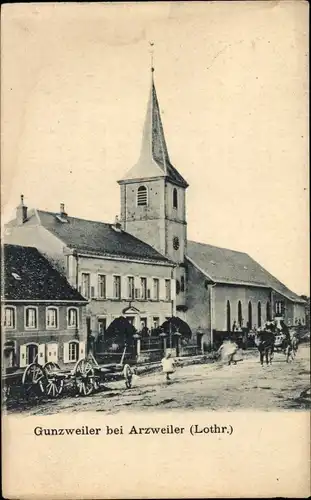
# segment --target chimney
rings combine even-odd
[[[16,211],[16,220],[18,225],[22,225],[27,219],[27,206],[24,205],[24,195],[21,194],[21,200],[19,205],[17,206]]]
[[[117,215],[116,215],[115,219],[115,223],[112,226],[113,229],[118,232],[121,232],[122,228],[122,226]]]
[[[60,216],[62,217],[66,217],[68,215],[65,211],[65,205],[66,204],[62,203],[60,205]]]

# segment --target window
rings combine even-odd
[[[277,301],[275,304],[275,311],[276,315],[283,315],[284,311],[284,303],[281,301]]]
[[[134,292],[135,294],[134,285],[134,277],[128,277],[128,298],[130,299],[134,299]]]
[[[252,329],[252,305],[250,301],[249,300],[248,307],[248,328],[251,329]]]
[[[171,300],[171,281],[170,279],[166,279],[165,282],[165,300],[167,301]]]
[[[14,329],[15,327],[15,308],[13,307],[5,307],[4,314],[4,327],[5,327],[9,329]]]
[[[79,346],[78,342],[72,341],[73,342],[69,342],[69,349],[68,354],[69,362],[73,362],[78,361],[79,350]]]
[[[68,328],[77,328],[78,326],[78,310],[75,308],[68,308],[67,318],[67,322]]]
[[[49,307],[46,311],[46,327],[49,328],[57,328],[58,326],[58,312],[57,308],[53,307]]]
[[[229,333],[231,330],[231,307],[230,302],[228,299],[226,306],[226,312],[227,324],[227,328],[226,328]]]
[[[178,295],[180,292],[180,284],[179,280],[176,280],[176,294]]]
[[[158,301],[159,299],[159,279],[155,278],[153,280],[153,299]]]
[[[243,322],[242,313],[242,305],[240,300],[238,303],[238,324],[241,328]]]
[[[267,321],[271,321],[271,305],[269,301],[268,301],[266,305],[266,319]]]
[[[160,321],[159,317],[153,317],[153,329],[155,329],[159,327],[160,325]]]
[[[147,327],[147,318],[141,318],[140,321],[141,326],[141,330]]]
[[[181,292],[184,292],[185,290],[185,280],[183,276],[181,278],[181,284],[180,288]]]
[[[173,208],[177,209],[178,207],[178,195],[177,190],[175,187],[173,190]]]
[[[98,298],[103,299],[107,298],[106,297],[106,276],[101,274],[99,274],[98,277]]]
[[[178,250],[180,245],[179,240],[179,239],[176,235],[173,239],[173,248],[176,250]]]
[[[90,298],[90,274],[88,273],[82,273],[82,286],[81,291],[82,295],[86,298]]]
[[[98,331],[99,335],[103,336],[106,331],[107,327],[107,318],[99,318],[98,321]]]
[[[37,327],[37,309],[33,307],[27,307],[25,311],[25,327],[29,329],[36,329]]]
[[[257,311],[257,326],[260,327],[261,327],[261,304],[262,303],[258,302]]]
[[[142,300],[146,300],[147,298],[147,279],[145,278],[141,278],[141,298]]]
[[[146,187],[144,186],[140,186],[137,190],[137,205],[140,206],[144,206],[148,205],[148,191]]]
[[[113,276],[113,295],[114,299],[120,299],[121,297],[121,277],[119,276]]]

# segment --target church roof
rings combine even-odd
[[[75,249],[80,252],[97,255],[110,256],[160,263],[171,264],[169,260],[147,244],[128,233],[121,230],[116,230],[114,225],[104,222],[94,221],[73,217],[66,215],[62,217],[57,213],[38,210],[29,211],[29,218],[22,226],[30,226],[36,224],[40,224],[63,242],[67,247]],[[7,228],[16,226],[16,220],[6,225]]]
[[[144,126],[140,156],[138,162],[129,170],[125,176],[119,183],[128,180],[134,180],[157,177],[164,177],[176,184],[186,188],[188,184],[182,176],[174,167],[171,163],[165,138],[156,90],[152,73],[151,87]]]
[[[84,302],[86,304],[87,300],[75,289],[68,283],[67,279],[56,270],[49,262],[36,248],[17,245],[3,244],[4,276],[4,300],[10,301],[19,300],[31,301],[32,300],[40,301],[40,300]]]
[[[214,282],[218,283],[238,285],[257,286],[271,288],[282,295],[294,302],[305,302],[299,296],[290,290],[276,278],[267,271],[246,253],[192,241],[187,241],[187,257],[208,277]]]

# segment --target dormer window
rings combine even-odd
[[[147,206],[148,204],[148,191],[146,186],[139,186],[137,190],[137,206]]]
[[[178,207],[178,195],[177,190],[175,187],[173,190],[173,208],[177,209]]]

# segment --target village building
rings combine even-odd
[[[3,327],[3,351],[2,362],[5,369],[18,367],[22,368],[34,362],[43,365],[48,362],[58,363],[62,367],[72,367],[82,357],[86,356],[87,340],[85,313],[87,301],[77,290],[70,285],[65,277],[56,270],[42,254],[36,248],[15,245],[5,244],[2,250],[4,262],[2,283],[4,284],[1,295]]]
[[[144,328],[151,330],[159,327],[166,319],[175,315],[175,292],[174,265],[171,261],[147,244],[122,230],[118,220],[113,224],[92,221],[71,217],[65,212],[63,204],[59,213],[46,212],[39,210],[27,210],[22,199],[17,211],[16,219],[6,227],[6,240],[17,242],[26,245],[33,244],[48,257],[50,261],[89,302],[86,309],[86,320],[88,334],[92,333],[95,337],[102,336],[114,319],[125,316],[139,332]]]
[[[192,341],[201,345],[202,341],[211,342],[218,331],[231,332],[233,323],[249,329],[261,326],[264,322],[277,316],[284,318],[288,324],[305,323],[305,302],[245,253],[187,240],[187,220],[186,193],[188,183],[172,164],[168,151],[160,114],[160,110],[152,71],[151,88],[143,131],[141,151],[138,162],[119,180],[121,201],[120,218],[115,224],[89,221],[68,216],[62,204],[58,213],[35,210],[28,211],[23,202],[17,207],[16,218],[6,226],[6,241],[34,245],[47,255],[67,276],[70,283],[81,291],[82,295],[90,300],[87,313],[88,329],[97,332],[104,331],[114,318],[123,315],[139,330],[145,326],[150,330],[160,325],[169,317],[177,316],[188,323],[193,333]]]

